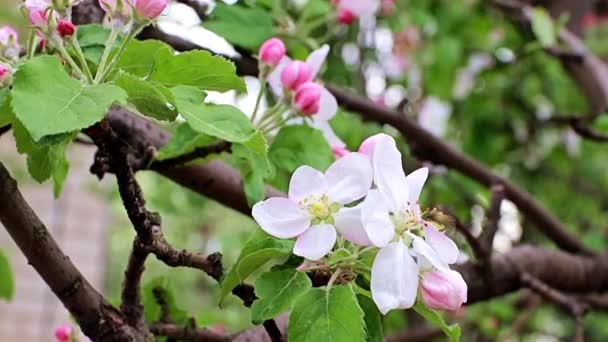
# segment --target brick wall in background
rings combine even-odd
[[[99,192],[99,183],[88,171],[92,158],[93,149],[75,144],[69,149],[70,172],[60,199],[53,199],[51,184],[34,184],[25,172],[25,159],[16,154],[14,145],[9,134],[4,134],[0,139],[0,159],[19,180],[20,188],[26,199],[40,217],[63,250],[91,283],[99,290],[103,290],[104,276],[106,261],[106,231],[110,225],[111,216],[110,207]],[[0,341],[41,342],[54,341],[54,327],[59,324],[69,322],[69,314],[23,256],[6,231],[0,226],[0,248],[9,256],[16,280],[15,298],[9,303],[0,300]]]

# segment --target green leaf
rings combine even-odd
[[[166,302],[169,309],[169,315],[176,324],[184,324],[188,323],[189,317],[187,311],[177,307],[174,294],[174,291],[171,285],[170,278],[166,277],[157,277],[146,283],[142,288],[142,301],[145,311],[144,313],[146,321],[151,324],[158,322],[161,318],[161,309],[154,292],[155,288],[161,296]]]
[[[270,13],[262,9],[256,7],[250,8],[234,5],[217,4],[210,18],[203,23],[205,27],[223,37],[231,43],[245,48],[251,50],[256,50],[260,47],[262,43],[273,35],[273,19]]]
[[[290,342],[305,342],[322,341],[345,342],[356,342],[365,341],[364,313],[359,306],[354,292],[349,285],[334,285],[329,292],[321,288],[313,288],[297,300],[289,317],[288,334]]]
[[[105,28],[101,25],[97,24],[89,24],[85,25],[78,25],[77,38],[86,59],[96,65],[100,63],[105,47],[106,42],[110,34],[110,29]],[[115,46],[120,45],[120,39],[117,39]]]
[[[216,105],[203,103],[203,92],[196,88],[188,86],[179,86],[172,89],[179,112],[195,131],[219,138],[230,142],[243,143],[248,142],[252,138],[255,131],[251,123],[244,113],[234,106],[226,105]]]
[[[267,146],[262,132],[257,132],[249,141],[243,144],[234,145],[232,149],[232,163],[240,172],[243,179],[244,191],[250,206],[264,199],[265,195],[265,179],[271,178],[273,169],[267,157]]]
[[[308,291],[312,287],[312,283],[306,274],[292,269],[281,270],[269,272],[262,274],[257,280],[255,284],[255,293],[259,298],[253,303],[251,312],[252,322],[257,325],[268,319],[274,318],[283,312],[289,310],[297,298]]]
[[[27,130],[16,118],[12,123],[13,134],[16,142],[17,150],[20,154],[27,154],[27,167],[29,172],[33,179],[40,183],[52,178],[54,183],[54,195],[57,199],[61,194],[62,188],[68,173],[69,167],[69,163],[65,155],[66,148],[75,136],[75,134],[60,135],[61,139],[54,144],[42,145],[37,143],[32,139]]]
[[[461,331],[460,327],[456,324],[450,325],[448,326],[441,315],[441,314],[434,310],[428,308],[418,301],[414,304],[413,309],[427,320],[442,330],[446,336],[450,339],[451,342],[456,342],[460,341]]]
[[[211,144],[215,139],[207,135],[195,131],[190,127],[188,123],[182,123],[176,130],[169,142],[160,149],[156,157],[157,160],[165,160],[181,156],[192,152],[198,148]]]
[[[532,29],[538,40],[543,47],[547,47],[555,45],[557,41],[557,33],[552,19],[545,9],[537,7],[533,9],[532,22]]]
[[[155,54],[154,65],[151,73],[149,79],[160,83],[169,87],[173,87],[183,85],[196,87],[205,90],[224,92],[230,90],[234,90],[246,92],[245,82],[237,76],[235,65],[231,62],[222,57],[214,56],[210,53],[206,51],[194,51],[186,52],[176,55],[172,51],[165,49],[160,49]]]
[[[174,106],[173,93],[167,88],[159,84],[147,81],[136,76],[121,71],[114,81],[115,83],[128,93],[128,102],[134,105],[140,113],[155,119],[173,121],[178,116]]]
[[[237,260],[224,279],[222,280],[220,292],[220,305],[227,295],[239,284],[244,281],[251,274],[265,265],[272,260],[287,256],[291,254],[293,247],[293,241],[275,239],[258,228],[252,235],[243,248]]]
[[[0,298],[4,299],[8,301],[12,300],[14,294],[15,286],[13,273],[11,269],[9,260],[7,256],[6,256],[1,249],[0,252]]]
[[[117,67],[130,74],[142,77],[147,77],[150,73],[155,63],[156,54],[162,51],[164,53],[172,54],[173,52],[172,48],[163,42],[156,40],[147,40],[143,41],[135,40],[131,40],[127,45],[117,64]]]
[[[116,102],[125,103],[127,95],[122,89],[116,86],[106,84],[91,86],[85,86],[68,75],[58,59],[51,56],[40,56],[32,59],[21,66],[15,74],[12,92],[12,108],[15,115],[26,128],[35,141],[39,141],[45,136],[81,130],[94,124],[102,119],[111,105]]]
[[[376,304],[368,297],[363,295],[357,295],[357,299],[360,306],[364,313],[364,319],[366,330],[367,339],[365,340],[368,342],[380,342],[384,341],[383,326],[381,314],[377,308]]]
[[[307,165],[322,171],[328,168],[334,160],[333,154],[329,145],[319,130],[303,125],[293,125],[282,128],[274,140],[269,151],[269,157],[276,167],[287,171],[292,172],[301,165]]]
[[[3,127],[11,123],[12,119],[12,112],[10,106],[10,92],[9,88],[0,89],[0,127]]]

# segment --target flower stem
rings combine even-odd
[[[334,273],[330,279],[326,287],[326,291],[329,293],[333,285],[337,280],[340,275],[341,275],[342,271],[339,267]]]
[[[147,24],[148,23],[141,24],[133,29],[127,36],[122,43],[118,51],[114,56],[109,64],[104,71],[99,81],[103,82],[106,77],[111,73],[114,68],[120,57],[124,52],[128,44]]]
[[[30,33],[28,40],[27,50],[27,54],[26,57],[28,60],[33,57],[36,49],[36,35],[35,30],[31,30]]]
[[[259,91],[256,100],[254,109],[252,114],[251,121],[252,123],[255,122],[256,117],[261,101],[263,95],[266,87],[267,81],[266,77],[262,77],[261,73],[260,72],[260,76],[262,79]]]
[[[78,58],[86,76],[86,77],[90,84],[93,84],[94,80],[92,74],[80,45],[75,35],[74,34],[71,38],[71,42],[75,49]]]
[[[55,44],[57,48],[61,55],[64,59],[70,66],[73,70],[74,72],[78,73],[81,79],[87,79],[87,77],[80,67],[79,67],[73,59],[69,54],[65,48],[62,40],[58,39]]]
[[[94,82],[96,84],[100,83],[105,71],[109,56],[113,48],[115,42],[118,36],[118,32],[117,28],[113,27],[107,40],[105,44],[105,49],[100,62]]]

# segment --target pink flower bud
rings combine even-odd
[[[5,81],[10,77],[11,73],[11,68],[10,70],[8,66],[1,64],[0,65],[0,86],[2,86]]]
[[[286,52],[286,48],[284,44],[280,39],[276,38],[272,38],[265,41],[260,48],[259,53],[259,58],[262,63],[272,66],[276,66],[284,56]]]
[[[335,158],[338,159],[339,159],[352,152],[348,150],[348,149],[342,146],[332,146],[332,152]]]
[[[356,15],[352,12],[346,9],[339,9],[338,11],[337,18],[338,22],[345,25],[349,25],[353,23],[356,19]]]
[[[18,40],[18,33],[10,26],[4,26],[0,28],[0,45],[7,45],[16,43]]]
[[[70,324],[62,324],[55,329],[55,336],[58,342],[69,342],[72,332],[72,328]]]
[[[44,0],[26,0],[24,5],[28,12],[28,16],[30,23],[34,26],[40,26],[38,27],[46,26],[48,18],[47,10],[51,5],[50,1]]]
[[[302,85],[296,90],[294,98],[294,104],[303,114],[308,115],[313,115],[319,112],[321,95],[323,88],[321,85],[311,82],[307,82]]]
[[[168,4],[168,0],[134,0],[134,6],[135,10],[139,15],[148,19],[154,19],[158,17],[164,10]]]
[[[67,37],[71,36],[75,33],[76,29],[75,25],[70,21],[65,19],[61,19],[63,20],[60,20],[57,26],[57,31],[61,37]]]
[[[438,271],[427,272],[423,274],[422,280],[420,285],[423,304],[432,309],[453,311],[459,309],[463,303],[467,302],[467,286],[459,272],[450,270]]]
[[[293,91],[299,88],[303,84],[312,80],[313,72],[312,67],[306,63],[301,61],[293,61],[287,64],[281,73],[280,77],[282,85],[287,89]]]

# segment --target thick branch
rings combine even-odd
[[[195,328],[168,323],[158,323],[151,326],[150,329],[152,333],[157,336],[163,336],[180,341],[184,340],[188,341],[211,342],[225,342],[230,340],[226,337],[215,333],[207,329]]]
[[[128,325],[123,314],[110,305],[91,285],[82,275],[60,248],[47,229],[24,199],[17,187],[16,181],[12,178],[2,163],[0,163],[0,216],[0,220],[13,239],[34,268],[76,320],[85,335],[95,341],[144,341],[144,336]]]

